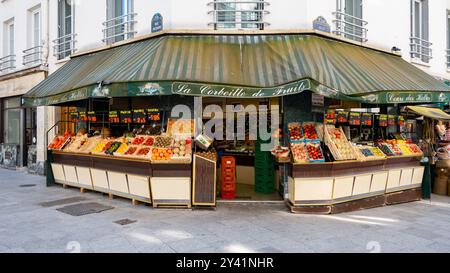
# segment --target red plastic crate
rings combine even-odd
[[[235,185],[236,181],[235,162],[235,157],[225,156],[221,158],[221,186],[222,198],[225,199],[234,199],[235,197]]]
[[[231,191],[227,192],[222,191],[222,199],[235,199],[235,191]]]

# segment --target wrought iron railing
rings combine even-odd
[[[54,54],[53,55],[58,59],[63,59],[71,55],[76,50],[75,46],[76,40],[75,41],[76,34],[68,34],[63,36],[62,36],[54,40],[53,41],[53,50]]]
[[[416,37],[410,37],[410,53],[412,58],[416,58],[421,60],[426,63],[428,63],[431,58],[432,60],[432,48],[431,50],[432,43],[426,40]]]
[[[30,48],[23,51],[23,65],[26,66],[38,65],[42,64],[42,60],[43,48],[42,46],[37,46]]]
[[[1,58],[0,59],[0,73],[10,72],[16,68],[15,65],[15,56],[17,55],[8,55]]]
[[[137,22],[135,19],[137,13],[130,13],[110,19],[102,23],[104,27],[103,32],[103,37],[102,41],[107,44],[111,44],[119,41],[128,39],[133,38],[135,33],[134,26]]]
[[[270,13],[265,7],[271,4],[267,1],[255,0],[239,1],[233,0],[218,0],[207,3],[207,5],[212,7],[213,9],[208,12],[209,15],[213,15],[213,21],[208,23],[208,26],[214,26],[214,29],[263,29],[270,24],[264,20],[265,16]]]
[[[350,15],[339,10],[332,13],[334,17],[333,22],[335,26],[334,34],[350,39],[360,42],[367,42],[367,34],[368,30],[366,26],[367,26],[368,22],[360,18]]]

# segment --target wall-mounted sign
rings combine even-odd
[[[328,24],[326,20],[323,16],[318,16],[313,22],[313,29],[325,32],[330,33],[331,31],[330,25]]]
[[[76,123],[80,121],[79,113],[77,112],[69,112],[69,118],[71,121]]]
[[[361,125],[361,114],[358,112],[350,112],[349,115],[349,124],[352,125],[357,126]]]
[[[398,116],[398,118],[397,122],[399,126],[404,126],[405,124],[405,120],[403,116]]]
[[[163,29],[163,18],[161,14],[160,13],[156,13],[152,18],[151,25],[151,32],[155,32],[162,31]]]
[[[361,118],[361,124],[364,126],[372,126],[372,114],[368,113],[362,113]]]
[[[97,118],[95,112],[93,111],[91,111],[87,113],[87,117],[88,121],[93,122],[97,122]]]
[[[152,122],[156,122],[161,120],[160,114],[160,110],[158,109],[147,109],[148,121]]]
[[[125,111],[120,111],[120,121],[123,123],[132,123],[132,115],[131,111],[127,110]]]
[[[326,113],[325,122],[327,124],[336,124],[337,119],[336,118],[336,111],[332,109],[328,109]]]
[[[81,121],[87,121],[88,120],[86,112],[79,112],[79,117]]]
[[[382,127],[387,127],[388,123],[388,116],[383,114],[384,115],[380,115],[379,118],[379,126]]]
[[[119,117],[118,111],[110,111],[109,114],[109,122],[112,123],[118,123],[120,122]]]
[[[147,117],[146,113],[144,109],[135,109],[137,110],[133,110],[133,114],[132,115],[133,119],[133,123],[146,123]]]
[[[395,126],[395,116],[393,115],[388,115],[388,126]]]
[[[339,111],[337,114],[337,122],[342,123],[344,123],[348,122],[348,112],[346,111]]]

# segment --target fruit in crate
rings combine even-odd
[[[144,142],[145,138],[141,136],[137,136],[139,137],[135,137],[133,140],[131,144],[134,145],[140,145]]]
[[[139,156],[146,156],[148,153],[149,155],[149,153],[151,149],[150,147],[143,147],[145,148],[141,148],[137,151],[136,155]]]
[[[121,146],[120,144],[119,148],[113,153],[122,154],[127,150],[128,146],[128,144],[126,143],[121,143]]]
[[[128,156],[132,155],[137,151],[138,147],[136,146],[132,146],[128,148],[124,154],[124,155],[128,155]]]
[[[144,143],[142,144],[145,146],[153,146],[154,140],[154,138],[152,137],[147,137]]]
[[[384,143],[383,143],[379,145],[379,149],[382,151],[383,151],[384,154],[388,156],[393,156],[394,154],[392,150],[390,148],[388,144]]]
[[[105,152],[112,146],[113,142],[114,141],[107,141],[105,145],[102,149],[101,152]]]
[[[360,150],[365,157],[370,157],[374,156],[373,151],[372,153],[371,149],[367,148],[360,148]]]
[[[186,140],[183,139],[179,140],[174,140],[173,145],[172,143],[173,149],[173,156],[176,157],[190,157],[191,153],[191,147],[190,143],[191,143],[190,139]]]
[[[308,161],[307,151],[306,148],[306,144],[304,143],[294,143],[296,144],[291,144],[291,151],[293,155],[295,163],[296,162],[303,162]]]
[[[308,153],[310,160],[315,160],[313,161],[322,160],[324,159],[320,146],[320,143],[307,143],[307,147]]]
[[[318,139],[317,132],[316,134],[315,126],[312,124],[304,124],[303,127],[303,132],[306,139],[308,139],[313,140]]]
[[[170,137],[157,136],[155,140],[153,146],[156,147],[164,148],[165,147],[169,147],[172,143],[172,138]]]
[[[413,153],[410,149],[408,145],[404,144],[398,144],[394,146],[396,146],[396,148],[397,148],[401,151],[403,155],[412,155]]]
[[[278,158],[284,158],[289,157],[289,154],[290,152],[288,147],[278,146],[271,150],[272,155],[273,155]]]
[[[212,161],[216,161],[217,160],[217,156],[215,152],[211,151],[206,151],[208,152],[196,152],[195,154],[201,157],[208,159]]]
[[[289,132],[289,136],[291,141],[295,141],[302,140],[303,138],[303,136],[300,124],[298,123],[292,123],[288,125]]]
[[[152,154],[151,159],[155,161],[168,160],[170,159],[173,153],[174,152],[170,149],[162,148],[153,148],[152,150]]]
[[[403,154],[399,147],[396,145],[388,144],[390,149],[392,150],[395,155],[401,155]]]
[[[55,136],[55,137],[52,142],[48,147],[49,149],[53,149],[57,150],[62,148],[62,147],[66,142],[69,136]]]
[[[420,148],[415,144],[407,144],[412,152],[412,153],[417,154],[422,154],[422,152]]]
[[[120,147],[122,143],[117,141],[116,141],[112,143],[109,148],[106,149],[105,153],[109,155],[113,155],[114,152]]]
[[[105,145],[110,141],[107,140],[101,140],[95,147],[91,152],[94,153],[100,153],[105,150],[102,149],[106,146]]]

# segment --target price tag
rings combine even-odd
[[[148,121],[152,122],[156,122],[161,120],[160,111],[159,109],[147,109]]]
[[[336,124],[337,120],[336,117],[337,119],[336,115],[336,111],[332,109],[328,109],[326,113],[326,116],[324,122],[326,124],[332,124],[332,125]]]
[[[81,121],[88,121],[88,118],[86,112],[79,112],[79,117]]]
[[[395,116],[393,115],[388,115],[388,126],[394,126],[396,125],[395,120]]]
[[[336,119],[325,119],[324,122],[325,124],[329,124],[334,125],[336,124]]]
[[[122,110],[124,111],[120,111],[120,119],[121,123],[132,123],[132,115],[131,111],[127,110]]]
[[[350,112],[349,115],[349,124],[352,125],[358,126],[361,125],[361,114],[357,112]]]
[[[361,118],[361,124],[364,126],[372,126],[372,114],[368,113],[362,113]]]
[[[146,117],[147,119],[146,113],[144,109],[135,109],[137,110],[133,110],[132,119],[133,117],[133,123],[146,123]]]
[[[337,114],[337,122],[340,123],[344,123],[348,122],[348,112],[346,111],[339,111]]]
[[[91,111],[87,113],[87,117],[88,121],[93,122],[97,122],[97,118],[95,112]]]
[[[383,114],[384,115],[380,115],[379,118],[379,126],[382,127],[387,127],[388,123],[388,116]]]
[[[119,117],[118,111],[110,111],[109,114],[109,122],[112,123],[118,123],[120,122]]]

